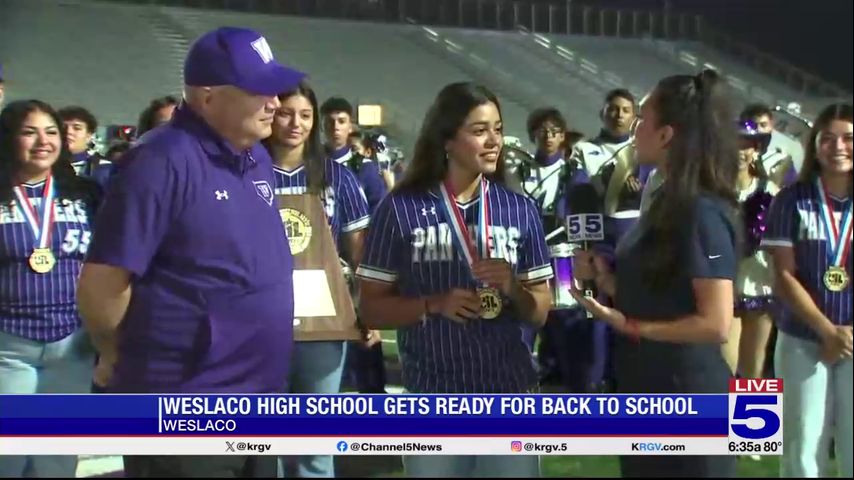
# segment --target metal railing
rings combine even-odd
[[[515,31],[522,27],[533,33],[585,35],[614,37],[701,41],[727,54],[802,94],[826,97],[851,97],[850,91],[826,81],[807,71],[741,42],[711,27],[699,15],[676,13],[668,9],[647,11],[627,9],[600,8],[582,4],[575,0],[556,0],[535,2],[518,0],[110,0],[118,2],[235,10],[248,12],[325,17],[404,23],[414,22],[424,25]]]

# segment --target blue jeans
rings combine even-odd
[[[851,357],[829,366],[820,360],[820,345],[816,342],[799,338],[779,331],[775,355],[776,374],[784,380],[783,409],[784,452],[781,461],[780,477],[825,477],[829,475],[829,453],[830,439],[834,438],[839,477],[850,478],[854,475],[852,460],[854,449],[852,439],[852,408],[852,385],[854,378]]]
[[[73,393],[89,393],[94,367],[95,352],[89,341],[88,335],[81,329],[59,341],[47,343],[28,339],[0,332],[0,394]],[[77,466],[77,456],[37,455],[39,456],[0,456],[0,477],[58,477],[75,478]]]
[[[291,373],[289,385],[292,393],[298,393],[331,394],[340,392],[340,387],[345,356],[346,343],[342,341],[331,341],[327,342],[295,342]],[[313,477],[334,477],[334,460],[332,456],[326,455],[316,455],[312,456],[302,456],[297,459],[297,476],[302,478]],[[286,474],[283,467],[282,475]]]
[[[500,477],[513,478],[535,478],[540,476],[539,456],[518,455],[446,456],[421,455],[403,456],[403,463],[405,471],[407,477],[422,478],[434,477],[439,478],[496,478]]]

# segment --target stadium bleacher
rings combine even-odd
[[[785,82],[757,71],[696,41],[530,33],[525,29],[502,31],[429,26],[415,23],[384,24],[362,21],[259,14],[159,5],[140,5],[91,0],[0,0],[0,58],[10,87],[6,99],[40,98],[56,106],[83,105],[94,113],[102,124],[134,124],[140,111],[154,96],[180,94],[183,60],[192,41],[204,32],[223,25],[245,26],[263,32],[279,60],[310,73],[310,82],[322,99],[332,95],[346,96],[353,104],[382,104],[388,132],[409,153],[427,108],[441,87],[452,81],[474,80],[494,88],[502,102],[506,135],[527,139],[524,120],[532,109],[547,105],[558,105],[573,128],[593,136],[599,129],[598,111],[606,91],[623,86],[640,97],[665,75],[695,72],[706,65],[723,71],[740,103],[759,101],[775,106],[798,102],[808,118],[831,99],[798,91]],[[77,476],[109,475],[121,468],[120,457],[83,457]]]
[[[572,35],[543,35],[522,31],[497,31],[424,26],[415,24],[382,24],[347,20],[244,13],[231,11],[79,0],[4,0],[2,9],[6,27],[0,30],[0,54],[13,87],[9,98],[39,97],[57,105],[80,104],[89,107],[104,124],[134,124],[138,111],[128,106],[143,106],[154,96],[180,93],[181,64],[189,44],[205,30],[222,25],[243,25],[263,32],[281,59],[311,73],[311,81],[321,97],[341,94],[356,103],[381,103],[389,130],[399,143],[410,148],[426,109],[439,88],[450,81],[475,80],[493,87],[502,100],[507,134],[525,139],[524,122],[528,112],[547,103],[562,107],[572,127],[592,136],[598,129],[597,109],[604,92],[620,85],[641,96],[664,74],[695,71],[707,64],[720,69],[728,77],[739,102],[762,101],[774,105],[800,102],[808,113],[827,99],[810,97],[696,42]],[[44,52],[56,51],[49,61],[53,68],[46,72]],[[27,51],[40,54],[20,55]]]

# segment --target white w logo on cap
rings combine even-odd
[[[264,37],[261,37],[251,43],[252,48],[258,53],[262,60],[265,64],[269,63],[274,60],[273,54],[271,49]]]

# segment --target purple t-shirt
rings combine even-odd
[[[111,183],[98,220],[87,262],[118,266],[132,272],[132,297],[119,331],[119,360],[110,390],[118,392],[190,392],[257,393],[285,391],[292,347],[293,303],[292,259],[282,224],[274,204],[272,161],[260,144],[244,152],[236,152],[183,104],[170,123],[145,136],[126,156]]]

